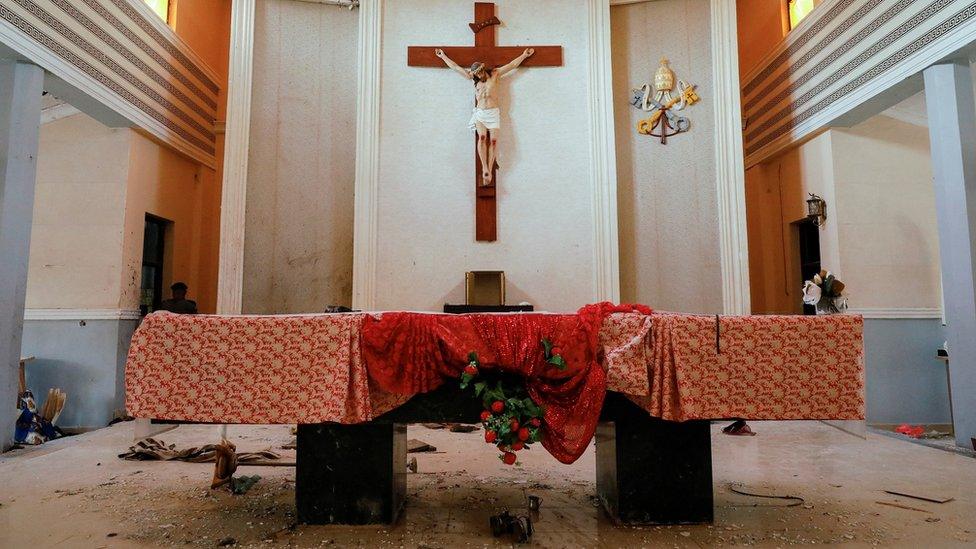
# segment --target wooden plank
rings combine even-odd
[[[948,497],[914,494],[903,491],[883,490],[888,494],[916,499],[929,502],[941,504],[953,501],[954,498]]]
[[[496,30],[497,26],[489,26],[475,34],[475,46],[480,47],[492,47],[496,45]],[[488,2],[476,2],[474,8],[474,23],[479,23],[491,18],[495,15],[495,4]]]
[[[477,196],[476,201],[476,240],[480,242],[492,242],[497,240],[497,231],[496,200],[494,194],[494,188],[489,187],[492,193],[492,196]]]
[[[497,210],[496,197],[497,163],[492,167],[492,183],[488,185],[482,185],[481,163],[477,153],[477,135],[475,135],[475,185],[476,205],[475,212],[476,234],[476,241],[483,242],[492,242],[497,240]]]
[[[446,68],[443,62],[434,53],[434,49],[441,48],[452,59],[464,68],[475,62],[483,62],[492,67],[504,65],[522,53],[525,49],[530,47],[535,49],[534,55],[523,62],[521,67],[545,67],[562,66],[563,62],[562,46],[529,46],[466,47],[462,46],[408,46],[408,66],[417,67],[433,67]]]

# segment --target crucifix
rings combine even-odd
[[[472,80],[475,86],[475,107],[468,125],[475,131],[476,240],[490,242],[497,239],[496,203],[496,182],[498,165],[495,155],[500,112],[492,92],[499,76],[520,66],[531,67],[562,66],[562,46],[497,46],[495,30],[500,23],[495,13],[495,4],[490,2],[475,2],[474,22],[469,25],[475,36],[474,47],[430,46],[408,46],[408,67],[444,67],[451,68]]]

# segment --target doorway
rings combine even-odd
[[[820,238],[820,228],[811,220],[807,219],[797,223],[801,284],[810,279],[821,271]],[[803,311],[804,315],[816,315],[816,306],[803,303]]]
[[[158,309],[159,305],[163,298],[163,281],[165,257],[165,244],[168,230],[172,222],[146,213],[145,219],[141,281],[140,312],[145,315]]]

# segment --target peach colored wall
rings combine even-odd
[[[200,312],[212,312],[215,307],[216,283],[216,257],[211,244],[216,237],[211,209],[213,185],[199,177],[205,168],[134,131],[129,161],[129,175],[126,185],[122,281],[121,286],[120,309],[137,309],[139,304],[141,268],[145,214],[151,214],[173,222],[166,243],[169,265],[164,274],[164,287],[179,279],[190,286],[189,298],[197,300]]]
[[[736,0],[739,53],[740,75],[748,74],[763,57],[771,51],[784,37],[788,29],[785,7],[785,0]]]
[[[795,223],[805,218],[807,193],[817,193],[828,202],[828,219],[836,220],[830,131],[814,139],[766,162],[755,166],[746,172],[747,232],[750,254],[750,285],[753,312],[790,314],[802,312],[797,234]],[[841,275],[837,253],[836,223],[828,223],[821,231],[821,250],[823,266]]]
[[[201,312],[215,311],[219,244],[219,227],[223,150],[223,134],[217,132],[217,169],[211,169],[189,160],[140,134],[136,134],[130,157],[130,173],[126,203],[124,270],[122,285],[122,308],[138,307],[139,286],[137,266],[141,269],[142,235],[145,212],[174,221],[172,237],[167,243],[173,252],[164,282],[167,286],[175,279],[184,280],[190,287],[189,298],[197,300]],[[222,121],[226,114],[226,84],[229,50],[231,0],[176,0],[170,23],[176,32],[204,62],[217,73],[222,88],[218,97],[218,118]]]
[[[174,18],[170,23],[176,32],[218,75],[225,77],[227,73],[230,23],[231,0],[170,0],[175,2]]]
[[[220,184],[223,138],[218,135],[217,170],[210,169],[155,142],[137,130],[108,128],[81,113],[42,126],[27,302],[27,308],[138,309],[144,220],[146,212],[174,221],[165,284],[177,279],[186,281],[202,312],[215,310],[219,236]],[[226,82],[231,0],[178,0],[176,17],[173,21],[175,30],[206,63]],[[227,109],[223,89],[218,100],[220,118]]]
[[[852,288],[849,294],[851,306],[857,308],[941,308],[941,277],[939,247],[928,129],[884,116],[876,116],[852,128],[833,130],[833,150],[838,211],[837,223],[841,262],[846,283]]]

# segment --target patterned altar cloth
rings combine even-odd
[[[669,313],[616,313],[604,319],[598,341],[608,390],[623,393],[653,416],[676,421],[729,418],[858,420],[864,418],[863,319],[854,315],[814,316],[705,316]],[[261,316],[216,316],[155,313],[148,315],[133,336],[126,369],[126,407],[133,417],[219,423],[282,424],[332,422],[355,423],[368,421],[406,402],[412,395],[384,393],[370,379],[360,345],[363,326],[368,315],[377,320],[382,314],[367,313]]]

